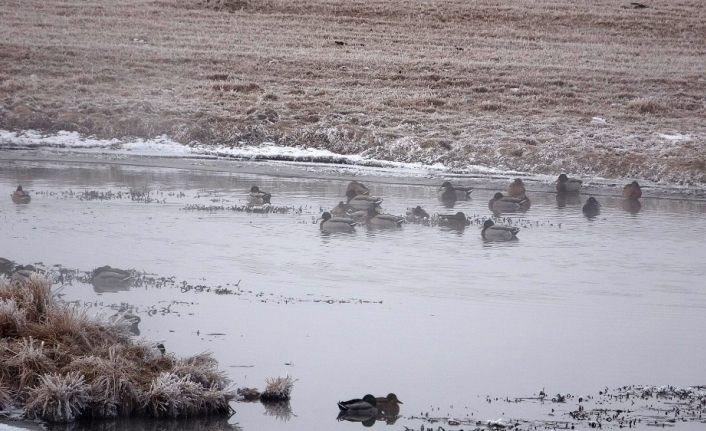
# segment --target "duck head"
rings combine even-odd
[[[250,190],[251,193],[259,193],[260,191],[258,186],[253,185]]]
[[[484,222],[483,227],[485,229],[492,227],[494,224],[494,222],[490,219],[489,219]]]
[[[18,185],[16,191],[21,193],[22,191],[23,193],[23,189],[21,185]]]
[[[376,397],[370,394],[366,394],[362,399],[364,401],[370,404],[374,407],[378,406],[377,405],[377,402]]]
[[[499,200],[503,198],[504,197],[502,193],[501,192],[497,192],[497,194],[496,192],[493,198],[495,200]]]
[[[568,178],[566,174],[563,173],[559,175],[558,180],[559,183],[567,182],[568,180]]]
[[[598,201],[593,197],[589,197],[587,200],[587,204],[592,206],[599,207],[600,205]]]
[[[387,401],[391,403],[394,403],[403,404],[403,402],[399,400],[395,394],[393,393],[389,393],[386,398]]]
[[[326,221],[331,219],[332,217],[332,215],[328,212],[324,212],[321,217],[322,223]]]
[[[444,181],[440,187],[440,189],[453,189],[453,188],[452,184],[448,181]]]
[[[517,186],[521,186],[524,187],[524,184],[522,180],[518,178],[514,180],[512,184]]]
[[[412,214],[415,216],[425,218],[429,218],[429,214],[420,206],[418,206],[412,210]]]

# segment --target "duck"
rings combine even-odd
[[[338,205],[337,205],[330,211],[331,215],[335,217],[339,217],[346,216],[349,209],[347,205],[342,201],[340,201]]]
[[[131,272],[106,265],[95,269],[92,274],[91,281],[95,291],[101,293],[109,291],[110,292],[115,292],[123,290],[129,290],[134,277]]]
[[[569,178],[566,174],[562,173],[558,177],[556,185],[556,189],[558,193],[576,193],[580,190],[582,185],[582,181],[578,179],[573,178]]]
[[[321,231],[326,233],[341,232],[354,232],[355,230],[356,223],[352,218],[337,217],[333,218],[330,212],[324,212],[321,217],[320,228]]]
[[[379,207],[383,200],[382,198],[366,195],[355,195],[351,192],[347,192],[348,201],[347,203],[350,209],[355,210],[353,211],[362,210],[367,211],[368,209]]]
[[[453,190],[456,196],[456,200],[469,200],[473,189],[472,187],[462,186],[453,186],[451,182],[445,180],[440,187],[440,190],[446,190],[448,189]]]
[[[353,180],[348,185],[346,191],[346,196],[353,195],[351,196],[364,195],[369,195],[369,189],[365,185],[360,182]]]
[[[367,411],[373,415],[377,414],[377,401],[376,397],[370,394],[366,394],[362,399],[353,399],[346,401],[339,401],[338,404],[339,409],[343,412],[355,412],[363,414]]]
[[[21,185],[18,185],[16,190],[15,192],[11,194],[12,201],[17,204],[26,204],[30,202],[31,198],[29,194],[25,191],[23,189]]]
[[[522,198],[526,197],[526,190],[524,184],[522,180],[517,177],[509,186],[507,192],[507,196],[515,198]]]
[[[597,200],[593,197],[589,197],[584,205],[582,209],[583,213],[588,217],[593,217],[597,216],[600,212],[600,205]]]
[[[260,191],[259,186],[253,185],[250,190],[250,193],[248,197],[248,206],[260,206],[270,204],[271,198],[271,194],[266,192]]]
[[[492,220],[488,219],[484,223],[481,235],[484,240],[491,241],[505,241],[517,239],[517,233],[521,230],[517,227],[504,226],[500,225],[496,225]]]
[[[429,215],[421,206],[416,206],[416,208],[408,209],[405,217],[408,222],[415,223],[423,223],[431,218]]]
[[[376,406],[378,413],[384,416],[388,416],[395,415],[399,414],[399,405],[404,403],[397,398],[395,393],[390,393],[385,397],[376,397]]]
[[[488,206],[490,210],[496,213],[523,211],[528,209],[530,205],[530,202],[528,198],[520,198],[505,196],[500,192],[497,192],[489,202]]]
[[[400,227],[405,222],[405,218],[403,217],[387,214],[379,213],[376,208],[371,207],[368,211],[368,218],[367,222],[369,226],[373,227],[382,228],[396,228]]]
[[[450,227],[456,229],[463,229],[470,224],[470,222],[463,212],[458,212],[455,214],[440,214],[438,222],[439,226],[443,226]]]
[[[642,194],[640,186],[637,181],[632,181],[631,183],[624,186],[623,191],[623,196],[625,199],[634,200],[641,198]]]

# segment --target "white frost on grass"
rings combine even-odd
[[[675,141],[690,141],[691,139],[692,138],[688,135],[683,134],[674,132],[676,133],[667,133],[659,134],[659,137],[665,140],[674,142]]]

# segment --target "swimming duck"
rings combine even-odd
[[[523,182],[521,179],[517,178],[510,184],[507,191],[507,196],[515,198],[522,198],[526,197],[526,190]]]
[[[641,198],[642,194],[641,189],[637,181],[633,181],[633,182],[624,186],[623,191],[623,196],[625,199],[636,200]]]
[[[527,210],[530,206],[530,202],[528,198],[519,198],[504,196],[501,192],[497,192],[491,200],[489,201],[488,206],[490,210],[496,213],[510,212]]]
[[[450,227],[456,229],[463,229],[470,224],[470,222],[463,212],[458,212],[455,214],[440,214],[438,222],[439,226],[443,226]]]
[[[260,191],[259,187],[255,185],[251,187],[250,193],[248,197],[248,206],[261,206],[266,204],[270,204],[271,196],[272,194]]]
[[[584,205],[582,209],[583,213],[588,217],[593,217],[597,216],[600,212],[600,205],[597,200],[593,197],[589,197]]]
[[[481,232],[482,238],[489,241],[504,241],[513,240],[517,238],[517,233],[519,232],[519,228],[499,225],[497,225],[491,220],[489,219],[484,222],[483,228]]]
[[[559,175],[556,185],[556,189],[558,193],[576,193],[580,190],[582,185],[582,181],[578,179],[573,178],[569,178],[566,174],[563,173]]]
[[[333,218],[330,212],[324,212],[321,217],[320,228],[322,232],[330,233],[337,232],[353,232],[355,227],[356,223],[353,219],[340,217]]]
[[[469,200],[471,194],[473,190],[471,187],[463,186],[454,186],[448,181],[444,181],[440,187],[440,189],[442,192],[446,190],[453,190],[455,194],[457,200]]]
[[[95,291],[101,293],[108,291],[113,292],[124,290],[129,290],[134,277],[130,271],[123,270],[106,265],[95,269],[92,274],[91,283],[93,286]]]
[[[346,196],[369,195],[369,189],[363,184],[357,181],[353,180],[348,185],[346,191]]]
[[[23,190],[21,185],[18,185],[16,191],[12,194],[11,195],[12,201],[17,204],[26,204],[30,202],[31,198],[29,194]]]
[[[366,394],[362,399],[353,399],[346,401],[339,401],[338,406],[341,411],[350,412],[369,412],[374,415],[377,411],[377,398],[370,394]]]
[[[340,201],[339,204],[334,207],[330,212],[332,216],[339,217],[346,216],[349,208],[348,207],[343,201]]]
[[[372,208],[379,207],[383,200],[382,198],[372,196],[364,195],[352,195],[352,194],[348,196],[348,206],[353,210],[364,210],[366,211]]]
[[[383,228],[396,228],[400,227],[405,221],[404,217],[397,216],[389,214],[384,214],[378,213],[376,208],[371,207],[368,211],[368,225],[372,227]]]
[[[385,397],[376,397],[376,408],[378,409],[378,413],[384,416],[395,415],[399,414],[399,404],[404,404],[397,397],[394,393],[390,393]]]
[[[421,206],[417,206],[417,207],[407,210],[406,217],[406,221],[413,223],[422,223],[429,220],[430,216]]]

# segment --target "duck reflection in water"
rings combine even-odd
[[[642,206],[640,201],[635,199],[626,199],[622,201],[622,208],[626,211],[632,214],[636,214],[640,212]]]
[[[563,208],[568,205],[572,206],[576,206],[581,204],[581,200],[579,195],[577,194],[557,193],[556,198],[557,208]]]

